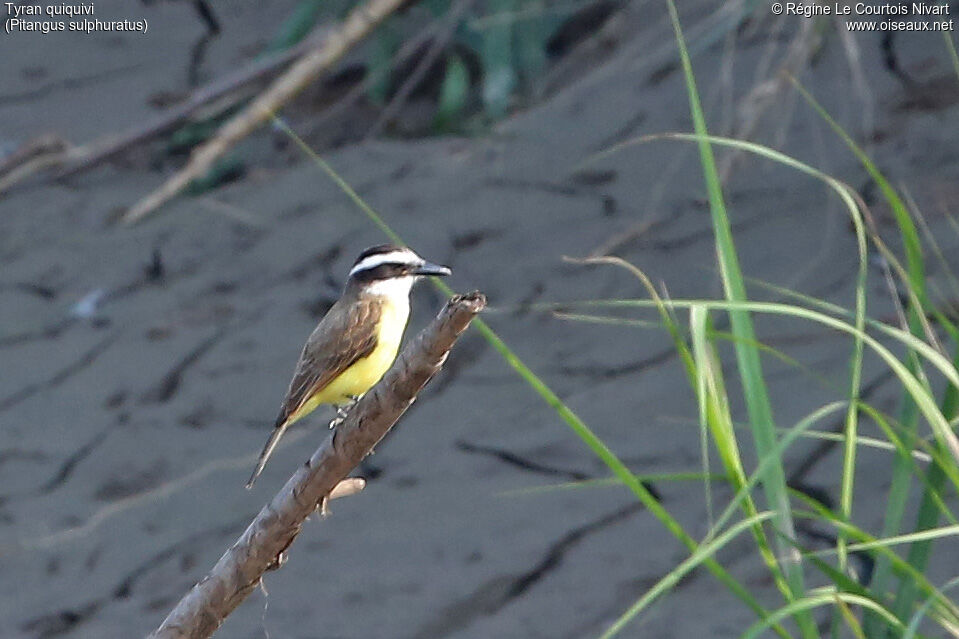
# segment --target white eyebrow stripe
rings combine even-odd
[[[399,250],[386,253],[377,254],[366,257],[352,268],[349,274],[351,276],[361,271],[369,270],[386,263],[417,264],[421,259],[415,254],[410,251]]]

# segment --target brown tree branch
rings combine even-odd
[[[278,494],[260,512],[236,542],[224,554],[206,577],[192,588],[152,635],[151,639],[205,638],[211,636],[228,616],[257,586],[266,571],[281,566],[285,552],[299,533],[306,518],[323,505],[334,490],[386,434],[392,426],[414,401],[418,393],[442,366],[452,346],[471,321],[485,306],[485,298],[479,291],[468,295],[453,297],[430,325],[408,344],[384,378],[356,404],[305,465],[299,468]],[[352,494],[349,483],[336,492]]]
[[[299,59],[265,91],[221,128],[215,137],[194,150],[187,165],[158,188],[135,204],[123,217],[124,222],[133,223],[150,214],[182,191],[191,181],[204,175],[220,157],[268,119],[318,75],[332,67],[354,46],[367,36],[384,19],[399,8],[407,0],[369,0],[352,11],[340,28],[330,33],[323,46]]]

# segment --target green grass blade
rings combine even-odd
[[[877,600],[869,591],[843,572],[814,556],[804,553],[804,557],[830,580],[834,583],[837,592],[849,593],[875,601]],[[838,621],[849,609],[845,601],[834,597],[838,609],[831,628],[832,633],[835,637],[839,631]],[[865,636],[857,620],[853,616],[853,623],[850,624],[857,636]]]
[[[946,45],[954,71],[959,78],[959,54],[953,41],[949,31],[943,31],[943,35],[945,40]]]
[[[695,388],[699,415],[700,445],[700,453],[704,476],[708,476],[710,470],[708,437],[709,429],[709,404],[715,395],[725,398],[725,389],[719,394],[715,380],[722,377],[721,365],[718,373],[712,372],[718,364],[714,355],[714,350],[706,347],[708,330],[708,316],[706,310],[700,307],[693,307],[690,311],[689,318],[690,330],[696,361],[702,363],[696,367],[697,378]],[[709,480],[704,479],[703,486],[708,525],[712,527],[714,523],[712,496],[712,487]]]
[[[814,510],[810,515],[798,510],[797,516],[811,518],[818,522],[828,524],[858,542],[848,545],[848,552],[871,551],[890,560],[895,574],[909,579],[916,584],[918,590],[935,604],[936,619],[943,627],[952,628],[959,619],[959,608],[945,597],[924,575],[894,553],[889,547],[922,539],[939,538],[959,534],[959,523],[933,531],[928,531],[886,539],[877,539],[853,525],[841,520],[840,516],[800,491],[792,491],[795,497],[809,505]],[[776,458],[798,438],[806,435],[813,424],[844,409],[844,402],[836,402],[823,406],[801,420],[788,430],[770,457]],[[835,549],[816,552],[807,552],[803,555],[840,588],[848,592],[872,597],[870,591],[843,573],[819,560],[818,556],[832,554]],[[705,547],[714,538],[735,512],[741,502],[756,485],[767,460],[763,460],[743,488],[739,490],[707,536],[701,547]],[[580,483],[575,485],[622,485],[617,478]],[[696,479],[698,474],[692,474],[686,479]]]
[[[953,525],[915,532],[897,535],[892,537],[880,538],[869,542],[865,542],[850,544],[848,548],[851,552],[866,550],[882,546],[886,547],[932,539],[938,539],[946,537],[953,537],[959,535],[959,525]],[[818,552],[818,554],[828,554],[834,551],[827,550]]]
[[[861,447],[894,452],[898,449],[895,444],[879,439],[866,436],[859,434],[856,438],[857,445]],[[845,433],[828,431],[814,431],[804,433],[804,437],[812,439],[826,440],[838,442],[843,442],[845,437]],[[925,453],[917,450],[911,453],[914,459],[925,462],[929,461],[931,457]],[[862,410],[862,404],[858,407]]]
[[[746,293],[723,197],[721,185],[712,150],[708,141],[699,140],[700,157],[707,188],[722,278],[727,298],[735,302],[746,300]],[[776,446],[776,428],[758,350],[738,341],[735,348],[748,413],[750,418],[757,455],[763,457]],[[680,54],[695,131],[700,137],[708,134],[691,63],[674,1],[667,0],[669,13]],[[781,461],[769,468],[762,484],[770,508],[777,513],[775,526],[789,538],[795,536],[789,507],[784,470]],[[793,599],[801,596],[805,590],[801,567],[787,544],[779,543],[785,573]],[[747,342],[755,340],[755,334],[749,313],[737,312],[729,314],[733,333]],[[817,633],[811,616],[800,611],[796,618],[804,637],[815,637]]]
[[[906,447],[903,437],[909,433],[901,426],[891,424],[889,419],[875,408],[865,403],[860,403],[860,410],[867,414],[885,434],[893,448],[899,452],[900,456],[909,456],[912,475],[924,483],[923,505],[928,500],[928,508],[935,508],[937,515],[928,527],[938,525],[938,514],[945,516],[953,525],[959,522],[946,504],[942,496],[944,480],[938,483],[930,481],[930,473],[935,468],[941,469],[949,467],[953,462],[949,454],[934,442],[930,444],[923,440],[917,442],[918,446],[931,461],[929,468],[925,473],[916,461],[917,449]]]
[[[855,594],[840,592],[831,592],[812,595],[795,601],[773,612],[769,619],[756,623],[741,635],[741,639],[755,639],[768,628],[767,623],[780,620],[795,615],[800,612],[807,612],[815,608],[827,605],[834,605],[837,599],[850,604],[855,604],[874,611],[896,628],[904,628],[902,622],[893,615],[889,610],[870,598]]]
[[[726,524],[741,501],[745,500],[762,477],[766,468],[780,458],[786,449],[798,438],[814,424],[827,416],[844,408],[845,402],[834,402],[823,406],[806,416],[788,431],[783,438],[778,441],[776,447],[760,460],[756,470],[737,492],[705,538],[709,539]]]
[[[930,332],[921,308],[927,306],[924,262],[919,234],[904,202],[868,156],[799,82],[791,78],[794,85],[807,102],[846,144],[876,183],[891,208],[903,242],[908,280],[905,284],[912,300],[908,310],[908,322],[910,330],[918,336],[923,329]],[[898,458],[893,467],[893,477],[888,498],[883,531],[886,537],[900,530],[911,485],[911,475],[904,459]],[[909,394],[903,394],[900,421],[914,430],[918,427],[918,412]],[[878,589],[883,588],[888,577],[889,567],[887,562],[882,561],[877,567],[874,579]],[[867,617],[865,628],[870,635],[875,632],[873,617]],[[907,356],[907,365],[914,374],[914,358]]]
[[[950,424],[936,405],[927,384],[915,375],[893,355],[891,351],[870,335],[838,319],[813,310],[779,303],[755,302],[740,303],[698,300],[668,300],[669,308],[690,308],[696,305],[705,305],[710,308],[732,308],[747,309],[752,312],[769,313],[804,318],[861,338],[869,347],[883,359],[901,381],[911,400],[930,424],[939,443],[947,448],[953,459],[943,465],[943,469],[955,486],[959,487],[959,469],[954,461],[959,458],[959,441]],[[933,364],[952,386],[959,387],[959,375],[955,366],[937,351],[908,332],[881,324],[876,324],[882,332],[898,340]],[[593,305],[646,307],[662,303],[643,300],[603,300],[588,303]],[[909,453],[918,440],[904,442],[902,457],[907,461],[905,470],[909,471],[912,463]]]
[[[752,153],[798,170],[824,182],[838,194],[848,210],[856,232],[859,261],[856,283],[855,325],[859,333],[864,329],[865,321],[867,260],[866,237],[860,208],[864,206],[853,189],[828,175],[775,150],[753,143],[704,135],[699,130],[697,135],[682,135],[649,136],[626,142],[611,150],[615,150],[624,146],[658,138],[669,138],[699,142],[700,146],[705,142],[727,146]],[[855,339],[850,364],[849,406],[846,418],[842,484],[840,501],[844,512],[847,516],[851,514],[854,477],[858,412],[856,407],[861,377],[863,345],[858,335]],[[840,565],[844,567],[846,558],[842,548],[845,541],[840,535]]]
[[[922,620],[936,600],[932,597],[928,597],[912,616],[908,625],[903,635],[902,639],[913,639],[917,636],[918,627]],[[944,592],[958,585],[959,585],[959,576],[946,583],[941,590]],[[953,635],[959,634],[955,628],[953,628]]]
[[[589,479],[542,485],[531,487],[512,489],[497,493],[501,496],[508,497],[516,497],[536,495],[557,491],[597,488],[606,488],[616,486],[622,486],[622,482],[614,476],[600,479]],[[725,474],[713,473],[706,475],[698,471],[694,472],[652,473],[638,473],[634,475],[638,481],[650,483],[655,482],[683,482],[696,481],[727,482],[728,478]]]
[[[870,553],[879,558],[885,558],[890,564],[892,572],[900,577],[914,582],[925,596],[933,597],[935,601],[936,613],[945,625],[959,623],[959,606],[944,595],[923,573],[901,558],[884,543],[873,544],[877,539],[851,523],[841,521],[835,513],[814,499],[802,493],[796,492],[795,497],[807,504],[812,510],[811,514],[796,510],[797,517],[809,518],[821,523],[825,523],[845,531],[849,537],[865,544],[870,544]],[[873,593],[882,593],[871,584],[870,589]]]
[[[736,500],[733,504],[741,504],[747,519],[755,516],[758,512],[752,499],[750,490],[745,488],[746,479],[732,418],[718,355],[713,344],[706,338],[709,326],[708,313],[706,307],[694,306],[690,308],[690,330],[692,338],[695,367],[693,373],[695,380],[693,385],[700,403],[700,425],[702,433],[710,432],[726,471],[742,499]],[[759,552],[777,587],[788,600],[792,593],[780,567],[762,526],[757,523],[751,530]],[[707,541],[720,528],[710,520],[711,532],[706,536]],[[762,459],[767,465],[779,459],[778,455]],[[707,505],[709,505],[709,491],[707,486]],[[704,460],[709,458],[704,450]],[[731,509],[727,508],[727,513],[731,514]]]
[[[760,525],[774,516],[773,512],[763,512],[738,522],[711,541],[700,545],[692,555],[677,566],[661,579],[627,610],[601,635],[599,639],[609,639],[617,634],[634,618],[657,598],[674,587],[684,576],[703,563],[707,558],[712,556],[745,530]]]
[[[690,324],[694,350],[689,349],[674,317],[664,303],[647,276],[638,268],[618,257],[599,257],[580,260],[566,259],[574,263],[595,264],[611,264],[628,270],[640,281],[654,302],[662,320],[669,332],[686,370],[689,383],[704,409],[704,429],[710,432],[728,476],[736,489],[742,489],[746,481],[746,474],[742,464],[720,366],[714,348],[706,344],[705,336],[711,332],[704,308],[700,322],[695,319],[691,311]],[[785,579],[763,528],[757,524],[752,532],[761,556],[776,585],[787,599],[791,596],[790,586]],[[735,503],[740,504],[746,517],[754,516],[758,511],[753,501],[750,491],[742,491],[742,498]],[[704,385],[709,389],[704,395],[701,391]]]
[[[952,460],[936,460],[930,465],[924,478],[925,488],[922,495],[914,529],[919,531],[931,529],[938,526],[942,506],[940,494],[944,486],[947,476],[945,464],[950,464]],[[899,587],[893,607],[894,612],[902,619],[909,613],[915,603],[918,591],[914,583],[908,581]],[[924,572],[928,566],[932,548],[932,540],[915,543],[911,547],[906,560],[919,571]],[[942,402],[942,413],[950,421],[956,416],[959,405],[959,392],[953,385],[946,388]],[[953,365],[959,368],[959,346],[957,344],[953,360]]]

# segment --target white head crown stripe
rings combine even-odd
[[[422,260],[412,251],[404,250],[398,250],[386,253],[376,254],[366,257],[352,268],[349,274],[351,276],[359,272],[372,269],[383,264],[389,263],[416,264]]]

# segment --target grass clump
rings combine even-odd
[[[644,274],[619,260],[606,259],[635,272],[651,299],[591,301],[590,307],[640,307],[656,309],[676,345],[700,409],[700,421],[726,471],[726,479],[738,492],[691,557],[664,577],[611,625],[602,637],[612,637],[707,554],[712,556],[720,539],[728,540],[746,528],[752,530],[756,546],[784,600],[780,607],[760,617],[741,637],[756,637],[773,625],[801,638],[830,636],[883,637],[916,636],[923,617],[953,637],[959,633],[959,609],[942,591],[953,584],[937,586],[925,576],[933,543],[959,533],[956,525],[940,526],[939,520],[956,521],[944,495],[959,490],[959,442],[953,430],[959,384],[955,358],[946,357],[928,318],[933,318],[957,347],[957,331],[951,319],[931,302],[926,289],[923,253],[916,221],[903,200],[870,159],[801,86],[797,86],[812,107],[830,124],[870,174],[893,213],[905,251],[904,266],[868,224],[868,210],[853,189],[816,169],[759,144],[709,136],[675,5],[667,2],[679,49],[696,134],[661,136],[697,144],[706,185],[725,300],[661,300]],[[752,153],[819,179],[833,190],[848,210],[856,233],[859,262],[854,309],[849,310],[794,294],[799,303],[748,302],[712,147],[725,146]],[[750,316],[755,313],[798,318],[828,326],[850,336],[849,374],[845,400],[822,407],[789,429],[777,429],[761,363],[762,352],[770,350],[758,342]],[[786,485],[783,456],[790,444],[824,416],[840,411],[845,415],[839,508],[837,512]],[[883,532],[876,538],[854,524],[854,495],[858,448],[864,443],[857,430],[862,415],[874,421],[889,438],[883,444],[894,452]],[[868,240],[874,244],[890,264],[889,278],[905,293],[904,329],[867,318],[866,280]],[[732,419],[717,346],[720,339],[732,340],[758,466],[747,481],[741,460],[742,443]],[[902,396],[896,419],[858,399],[865,351],[878,355],[900,382]],[[830,526],[837,533],[829,562],[800,545],[793,525],[798,518]],[[920,485],[920,507],[914,524],[906,527],[905,508],[917,481]],[[873,575],[858,573],[849,566],[850,553],[864,553],[876,567]],[[826,633],[813,621],[812,611],[823,606],[837,611]],[[717,311],[727,315],[732,330],[725,336],[712,329],[711,315]],[[945,381],[945,390],[937,401],[927,369]],[[610,316],[578,314],[569,319],[611,322],[623,321]],[[676,311],[688,312],[688,329],[682,329]],[[825,586],[807,588],[807,571]],[[760,512],[755,489],[760,488],[767,510]],[[736,508],[743,518],[727,526]],[[904,353],[898,356],[885,342],[891,342]],[[929,426],[930,434],[920,432],[922,420]],[[929,455],[917,462],[917,450]],[[908,547],[905,559],[896,551]]]

